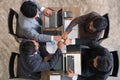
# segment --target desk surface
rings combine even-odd
[[[42,71],[42,76],[41,80],[50,80],[50,74],[53,75],[57,75],[61,76],[61,79],[59,80],[70,80],[72,79],[68,77],[64,74],[58,74],[62,72],[60,71],[44,71],[43,73]],[[59,73],[57,74],[52,74],[54,73]]]
[[[80,11],[79,7],[51,7],[52,9],[57,11],[58,10],[62,8],[64,12],[65,11],[72,11],[72,18],[68,18],[66,19],[65,17],[65,20],[73,20],[74,18],[79,16],[80,15]],[[42,80],[49,80],[49,77],[52,72],[50,71],[45,71],[43,72],[42,73]],[[56,28],[52,28],[48,29],[50,28],[45,28],[44,25],[44,16],[43,18],[43,31],[52,30],[58,30],[63,32],[64,31],[64,27],[60,27],[55,29]],[[63,73],[62,80],[72,80],[69,78],[67,78]],[[61,71],[60,72],[61,74]]]
[[[66,18],[63,20],[73,20],[74,18],[79,16],[80,14],[80,8],[79,7],[49,7],[52,9],[56,11],[60,10],[62,8],[64,12],[65,11],[71,11],[72,13],[72,18]],[[63,34],[64,28],[63,26],[56,28],[45,28],[45,17],[43,15],[42,19],[43,25],[42,30],[43,28],[43,31],[56,30],[61,31]]]
[[[58,75],[61,76],[61,79],[60,80],[72,80],[66,76],[66,73],[62,72],[66,70],[64,68],[67,66],[65,65],[64,60],[63,60],[63,65],[60,65],[63,66],[63,70],[60,71],[50,71],[49,69],[48,71],[44,71],[42,72],[42,80],[49,80],[50,79],[50,75]],[[74,66],[76,70],[75,70],[78,74],[81,74],[81,65],[80,64],[81,64],[81,55],[80,56],[77,55],[77,56],[74,57],[77,58],[76,60],[74,60],[75,63],[74,63],[75,64]],[[66,56],[69,56],[69,55],[81,54],[80,51],[79,52],[78,51],[70,52],[65,54],[65,53],[63,54],[64,56],[63,57],[66,55]],[[79,62],[80,64],[78,64]],[[63,58],[63,59],[65,59]],[[78,59],[80,59],[78,60]],[[79,60],[80,60],[80,61]],[[66,61],[65,61],[66,62]]]

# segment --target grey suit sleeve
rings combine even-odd
[[[24,28],[23,31],[24,29],[23,33],[24,31],[24,35],[26,38],[33,39],[39,42],[48,42],[52,41],[51,38],[51,36],[50,35],[40,34],[35,30],[32,28]]]
[[[62,53],[60,49],[57,49],[55,53],[52,57],[49,62],[44,62],[43,63],[42,58],[38,60],[34,60],[28,65],[31,66],[31,71],[34,72],[38,72],[51,69],[52,68],[53,68],[58,61],[60,56],[62,56]],[[32,63],[32,64],[31,65],[31,63]]]

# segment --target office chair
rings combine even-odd
[[[9,64],[9,78],[11,79],[18,78],[19,73],[18,75],[19,70],[18,72],[18,68],[19,61],[18,63],[19,55],[19,54],[15,52],[12,52],[10,57]],[[14,67],[15,60],[17,57],[17,70],[15,71],[14,72],[15,65]]]
[[[113,56],[113,61],[114,65],[113,63],[113,68],[110,76],[113,77],[117,77],[118,76],[119,66],[119,60],[118,51],[112,51],[110,52]]]
[[[18,25],[19,27],[18,20],[19,17],[17,12],[11,8],[10,9],[8,17],[8,28],[9,32],[15,39],[19,44],[20,42],[21,41],[17,38],[22,38],[20,37],[16,34],[16,29]],[[14,19],[14,17],[15,17],[15,18]],[[15,22],[14,23],[14,21],[15,21]]]
[[[11,52],[11,55],[9,61],[9,79],[12,80],[31,80],[33,79],[28,79],[24,77],[21,77],[21,75],[22,73],[23,75],[22,70],[20,66],[21,64],[20,63],[20,59],[19,61],[20,54],[15,52]],[[15,61],[16,61],[16,62],[15,63]],[[18,64],[15,64],[16,63]]]

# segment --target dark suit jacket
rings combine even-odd
[[[98,46],[98,47],[90,49],[85,52],[86,51],[83,51],[82,56],[83,57],[82,60],[82,66],[83,64],[82,69],[82,75],[79,75],[77,80],[106,80],[110,74],[112,67],[113,63],[113,59],[112,56],[107,49],[101,46]],[[88,60],[92,60],[97,56],[101,56],[109,59],[110,60],[110,64],[108,68],[103,70],[105,71],[103,72],[99,71],[92,66],[91,67],[89,62],[89,65],[87,64]]]
[[[43,57],[46,57],[41,55],[43,54],[47,54],[46,53],[42,53],[47,51],[42,51],[41,53],[41,49],[38,49],[40,50],[35,53],[37,54],[31,55],[25,55],[24,53],[20,53],[20,58],[21,68],[21,72],[22,74],[20,76],[25,78],[36,79],[34,80],[42,78],[41,77],[40,72],[41,74],[41,70],[42,71],[48,70],[54,67],[58,61],[58,60],[62,55],[62,53],[60,49],[58,48],[55,53],[48,62],[43,62]]]
[[[70,33],[71,32],[73,27],[78,24],[79,28],[79,38],[86,39],[94,39],[99,38],[99,36],[101,32],[97,32],[91,33],[85,30],[87,29],[89,24],[95,17],[99,17],[100,15],[99,14],[95,12],[91,12],[91,13],[81,16],[78,17],[73,20],[72,21],[69,25],[65,31],[68,33]]]

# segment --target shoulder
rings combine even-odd
[[[85,15],[87,15],[93,17],[98,16],[102,16],[100,14],[94,11],[91,12]]]
[[[93,50],[97,52],[99,55],[104,56],[110,54],[109,50],[106,48],[100,45],[98,45],[94,47]]]
[[[100,14],[94,11],[93,11],[88,14],[95,15],[100,15]]]

